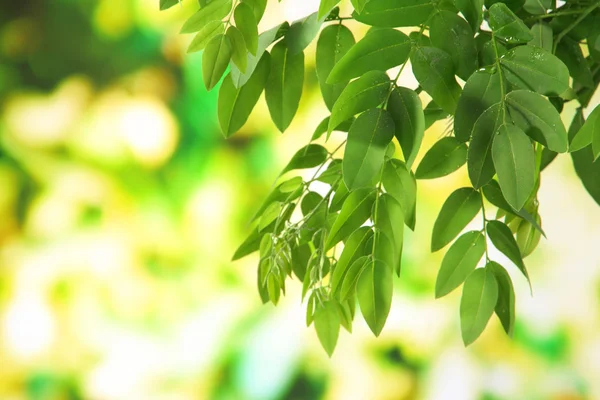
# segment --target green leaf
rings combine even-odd
[[[307,303],[306,318],[305,322],[307,327],[310,327],[314,320],[315,304],[315,300],[316,296],[314,290],[309,297]]]
[[[564,62],[568,69],[571,77],[579,84],[584,87],[595,88],[593,76],[587,61],[578,42],[565,36],[559,43],[556,50],[556,55],[560,60]]]
[[[465,164],[467,160],[467,148],[466,144],[460,142],[453,137],[446,137],[435,143],[425,155],[416,171],[415,175],[417,179],[433,179],[445,176],[455,171]]]
[[[521,129],[514,125],[510,124],[504,124],[499,129],[493,142],[492,153],[494,165],[498,176],[498,181],[507,202],[516,210],[521,210],[530,196],[534,188],[536,179],[535,155],[533,147],[530,139]]]
[[[376,107],[385,101],[391,84],[389,78],[384,72],[378,71],[372,71],[365,74],[358,79],[350,83],[342,92],[333,107],[329,123],[328,132],[330,132],[344,121],[359,113]]]
[[[261,20],[264,14],[267,4],[268,0],[243,0],[243,3],[246,3],[251,6],[252,9],[254,13],[257,23]]]
[[[329,153],[323,146],[315,144],[310,144],[297,151],[288,164],[283,170],[281,174],[297,169],[304,169],[316,167],[324,163],[327,158]]]
[[[415,226],[416,206],[416,194],[417,190],[416,179],[407,168],[405,164],[401,161],[396,159],[392,159],[385,163],[382,181],[383,185],[387,193],[393,196],[400,204],[404,213],[405,223],[410,229],[414,230]]]
[[[317,301],[317,306],[314,315],[314,323],[316,332],[320,342],[327,354],[331,357],[336,346],[339,334],[340,319],[336,303],[330,300],[331,301],[325,301],[321,306]]]
[[[353,17],[358,21],[364,24],[380,27],[397,27],[418,26],[426,22],[433,11],[436,3],[434,0],[369,0],[363,8],[362,11],[358,9],[353,13]]]
[[[392,269],[380,260],[374,260],[366,266],[359,277],[356,288],[359,305],[364,319],[375,336],[379,336],[386,322],[391,306],[393,291],[393,276]]]
[[[298,190],[292,193],[288,193],[281,191],[281,183],[269,194],[251,221],[255,221],[267,208],[271,203],[277,201],[281,202],[288,203],[296,199],[301,196],[303,190]]]
[[[357,283],[364,269],[372,263],[371,258],[367,256],[361,256],[352,263],[349,267],[343,279],[339,293],[339,297],[340,301],[345,301],[351,298],[355,294],[356,290]]]
[[[357,229],[370,217],[372,208],[376,197],[374,189],[364,188],[351,192],[344,202],[341,210],[335,221],[326,241],[325,250],[331,249],[334,245],[348,237],[353,232]]]
[[[533,225],[527,221],[521,221],[518,227],[516,235],[516,240],[518,245],[521,252],[522,257],[524,258],[531,254],[539,244],[542,235],[540,231],[536,229],[534,225]],[[539,214],[536,214],[536,222],[539,224],[541,221]]]
[[[600,160],[598,159],[594,160],[593,152],[591,146],[585,148],[571,154],[576,172],[588,192],[595,201],[600,205]]]
[[[327,117],[321,121],[315,130],[311,139],[312,142],[320,138],[324,134],[328,131],[329,122],[331,117]],[[351,126],[354,121],[353,117],[343,122],[334,129],[334,131],[348,132]],[[327,139],[330,137],[327,135]]]
[[[413,90],[403,87],[396,87],[391,94],[387,105],[387,109],[394,121],[395,127],[395,136],[400,144],[408,168],[411,168],[420,148],[423,139],[425,127],[424,116],[421,100],[417,94]]]
[[[438,105],[432,99],[428,104],[423,111],[425,120],[425,130],[428,130],[435,122],[443,120],[449,117],[449,114],[445,111]]]
[[[529,29],[520,18],[515,15],[504,3],[498,2],[491,6],[489,10],[489,24],[496,36],[502,38],[508,43],[525,43],[532,40],[533,37]]]
[[[168,9],[172,7],[180,2],[180,0],[160,0],[159,7],[160,10],[162,11]]]
[[[360,227],[350,235],[350,236],[344,244],[344,248],[333,271],[331,279],[331,289],[333,294],[339,294],[342,283],[354,262],[365,255],[365,245],[373,236],[373,230],[369,227]]]
[[[351,0],[351,3],[353,7],[356,11],[360,13],[364,8],[364,6],[371,0]]]
[[[234,26],[230,26],[228,29],[226,34],[229,39],[232,46],[232,50],[231,59],[239,69],[242,73],[246,71],[247,63],[248,62],[246,44],[243,36],[241,32]]]
[[[526,0],[523,7],[529,14],[540,15],[546,14],[547,10],[553,8],[553,4],[556,1],[550,0]]]
[[[501,57],[500,62],[503,72],[508,80],[514,85],[522,89],[528,89],[544,95],[553,96],[559,96],[569,90],[569,71],[566,65],[551,53],[539,47],[529,46],[518,46],[509,51],[505,56]]]
[[[327,17],[335,6],[341,1],[339,0],[321,0],[320,3],[318,13],[318,18],[321,20]]]
[[[456,70],[456,74],[466,81],[477,68],[477,51],[473,35],[473,31],[466,21],[454,13],[446,10],[441,10],[432,17],[430,24],[430,36],[432,45],[441,49],[448,53],[451,57]]]
[[[394,256],[391,257],[392,261],[389,266],[400,276],[401,261],[403,244],[404,220],[404,213],[401,205],[394,197],[386,193],[380,196],[374,210],[376,213],[374,217],[375,224],[375,228],[382,233],[389,239],[394,251]]]
[[[438,298],[445,296],[463,283],[476,267],[486,250],[486,244],[485,237],[480,231],[471,231],[460,236],[450,248],[444,257],[437,277],[435,291],[435,297]]]
[[[300,53],[312,42],[317,35],[321,27],[322,21],[317,17],[317,13],[313,13],[306,17],[293,22],[286,34],[286,38],[285,40],[290,51],[290,55],[294,55]]]
[[[211,90],[220,80],[228,66],[232,52],[232,45],[229,37],[222,34],[220,34],[213,37],[207,44],[202,57],[202,71],[204,84],[207,90]]]
[[[502,105],[497,103],[486,110],[477,120],[473,128],[471,142],[468,151],[468,158],[467,163],[469,177],[475,189],[480,188],[492,179],[495,173],[495,170],[492,157],[492,145],[494,136],[502,122]]]
[[[334,84],[330,84],[326,83],[330,73],[333,68],[355,43],[354,37],[351,31],[343,25],[339,24],[335,24],[327,27],[322,31],[317,44],[316,55],[316,70],[322,95],[326,105],[331,110],[340,95],[347,84],[347,81]]]
[[[465,17],[469,23],[472,29],[475,33],[479,31],[483,18],[483,0],[454,0],[454,4],[458,9]]]
[[[559,114],[549,101],[544,97],[536,93],[525,90],[517,90],[509,93],[506,97],[506,104],[514,124],[520,128],[533,139],[542,144],[551,150],[560,153],[566,152],[568,147],[568,139],[566,131]]]
[[[498,297],[495,308],[495,312],[499,319],[506,333],[512,337],[514,329],[515,319],[515,295],[512,281],[507,271],[499,264],[491,260],[486,266],[486,269],[490,269],[494,273],[498,286]]]
[[[260,62],[249,80],[244,86],[237,88],[234,85],[231,73],[227,75],[219,90],[218,103],[218,115],[219,121],[223,134],[227,138],[237,132],[246,122],[262,93],[269,75],[270,59],[269,53],[264,53]]]
[[[463,341],[466,347],[472,343],[481,335],[493,313],[497,303],[498,295],[498,285],[494,273],[489,268],[480,268],[472,272],[464,283],[460,307],[460,311],[461,329]]]
[[[215,20],[207,23],[196,35],[190,44],[187,50],[187,53],[191,53],[200,51],[204,49],[209,41],[214,37],[225,32],[223,22],[219,20]]]
[[[456,139],[462,142],[467,142],[471,137],[474,125],[483,112],[493,105],[501,101],[500,76],[497,72],[492,74],[484,70],[473,73],[466,82],[459,99],[454,120],[454,132]]]
[[[252,7],[245,2],[241,2],[234,10],[234,19],[237,27],[243,35],[247,49],[251,54],[256,56],[258,48],[258,24],[254,13]]]
[[[187,20],[181,29],[180,33],[192,33],[200,31],[208,22],[216,20],[221,20],[228,15],[232,7],[232,0],[213,0],[200,9]]]
[[[261,216],[259,223],[259,231],[262,231],[273,222],[277,219],[281,212],[283,208],[283,203],[275,201],[269,205]]]
[[[465,187],[458,189],[451,194],[445,202],[434,224],[432,237],[431,248],[432,252],[437,251],[444,247],[454,239],[480,211],[481,207],[481,197],[479,193],[473,189]]]
[[[573,152],[577,151],[591,144],[592,144],[592,149],[595,154],[595,158],[597,158],[598,151],[600,151],[600,127],[600,106],[596,106],[583,125],[575,135],[572,140],[570,147],[570,151]],[[596,137],[598,146],[594,147],[593,142]]]
[[[451,56],[444,51],[433,47],[420,47],[415,49],[411,58],[413,73],[415,77],[421,86],[443,110],[450,114],[454,114],[461,89],[454,77],[454,67]]]
[[[327,82],[331,84],[335,83],[344,82],[356,77],[361,76],[367,72],[376,70],[381,71],[386,71],[407,61],[411,47],[410,39],[402,32],[392,29],[385,28],[375,30],[370,32],[361,40],[352,47],[335,65],[328,77]]]
[[[304,54],[301,52],[297,54],[291,54],[284,40],[274,46],[271,53],[272,58],[269,78],[266,85],[265,96],[272,120],[280,132],[284,132],[289,126],[297,111],[302,93],[304,80]]]
[[[536,46],[542,48],[547,51],[551,52],[553,45],[553,31],[549,24],[543,22],[539,22],[531,27],[531,31],[533,39],[527,43],[531,46]]]
[[[258,227],[252,231],[252,232],[236,250],[232,258],[232,261],[236,261],[254,252],[259,250],[259,248],[263,234],[259,232]]]
[[[518,267],[527,279],[531,287],[530,279],[524,263],[517,243],[509,227],[505,224],[499,221],[488,221],[486,228],[487,233],[493,245]]]
[[[394,133],[394,123],[388,112],[382,109],[372,109],[360,115],[351,126],[348,137],[342,164],[343,178],[346,185],[350,191],[360,188],[373,186],[373,181],[379,173],[382,167],[387,146],[392,140]]]

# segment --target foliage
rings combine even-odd
[[[400,276],[404,225],[414,230],[417,180],[448,176],[466,163],[472,187],[457,188],[444,203],[432,230],[431,251],[438,251],[449,245],[436,282],[436,298],[463,286],[460,314],[463,340],[466,346],[478,338],[495,312],[509,336],[514,331],[515,295],[511,279],[504,267],[488,257],[490,245],[502,253],[530,280],[523,259],[533,251],[543,234],[537,198],[542,172],[559,153],[570,152],[577,172],[588,192],[600,203],[600,107],[585,120],[582,115],[600,81],[600,1],[568,0],[558,7],[555,1],[521,0],[352,0],[352,16],[340,17],[339,0],[322,0],[318,11],[297,22],[285,22],[259,35],[257,28],[267,6],[267,0],[200,0],[200,8],[184,25],[181,33],[197,33],[188,51],[204,51],[202,69],[206,89],[213,89],[230,68],[219,91],[219,121],[227,138],[244,125],[263,91],[274,124],[283,133],[298,110],[304,78],[304,50],[317,36],[317,75],[323,99],[332,114],[315,129],[311,143],[335,130],[347,133],[347,139],[331,152],[314,142],[299,150],[282,173],[279,183],[256,214],[254,231],[235,253],[234,260],[256,251],[260,254],[257,282],[261,299],[276,304],[286,288],[286,280],[294,275],[302,282],[302,296],[307,302],[307,325],[314,323],[320,341],[329,354],[333,353],[341,326],[351,332],[357,302],[365,321],[377,337],[383,328],[392,303],[393,274]],[[413,167],[425,130],[436,120],[450,117],[454,128],[425,154],[417,168]],[[396,84],[407,64],[420,85],[414,90]],[[578,109],[567,133],[560,116],[565,104],[575,102]],[[344,22],[351,19],[372,27],[358,42]],[[316,167],[311,180],[287,176],[289,172]],[[482,220],[481,230],[462,233],[478,214]],[[323,196],[313,189],[316,181],[330,188]],[[432,99],[424,109],[419,96],[423,91]],[[176,0],[161,2],[161,10],[177,4]],[[392,67],[398,70],[394,80],[387,74]],[[395,157],[396,142],[400,147],[402,160]],[[408,35],[397,28],[415,27]],[[344,146],[343,158],[335,155]],[[498,210],[493,218],[490,205]]]

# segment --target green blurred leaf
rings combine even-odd
[[[428,20],[436,5],[436,1],[432,0],[371,0],[367,2],[363,2],[364,5],[362,10],[355,6],[356,11],[353,13],[353,17],[358,21],[365,24],[380,27],[397,27],[418,26],[424,23]]]
[[[327,158],[329,153],[323,146],[315,144],[310,144],[297,151],[288,164],[283,170],[281,174],[297,169],[301,169],[312,168],[321,165]]]
[[[234,19],[237,27],[243,35],[247,50],[256,57],[258,48],[258,24],[254,13],[252,7],[245,2],[241,2],[236,7],[234,11]]]
[[[391,307],[393,288],[393,275],[391,267],[379,260],[372,260],[363,270],[358,280],[356,289],[359,305],[364,319],[375,336],[379,336],[384,326]]]
[[[336,346],[339,334],[340,320],[337,308],[337,306],[333,300],[325,301],[321,306],[318,301],[314,315],[314,323],[318,338],[321,344],[329,356],[331,357]]]
[[[494,274],[489,268],[480,268],[472,272],[464,283],[460,307],[460,311],[461,329],[463,341],[466,346],[474,342],[481,334],[485,328],[495,309],[498,297],[498,285]]]
[[[228,15],[232,7],[232,0],[214,0],[202,7],[186,21],[181,29],[180,33],[192,33],[200,31],[209,21],[221,20]]]
[[[247,56],[247,52],[245,40],[242,34],[236,27],[230,26],[227,30],[226,34],[229,39],[232,46],[231,60],[232,60],[242,73],[246,71],[248,60]]]
[[[232,53],[232,45],[228,36],[220,34],[213,37],[207,44],[202,57],[202,71],[204,84],[207,90],[211,90],[219,82],[228,66]]]
[[[385,163],[382,181],[383,185],[387,193],[393,196],[400,204],[404,213],[405,223],[410,229],[414,230],[415,226],[416,206],[416,195],[417,187],[415,178],[407,168],[405,164],[401,161],[396,159],[392,159]]]
[[[190,44],[187,50],[187,53],[191,53],[200,51],[204,49],[209,41],[214,37],[225,32],[224,29],[224,25],[222,21],[218,20],[208,22],[196,35]]]

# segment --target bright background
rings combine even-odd
[[[141,399],[374,399],[525,399],[600,399],[600,210],[577,181],[568,155],[560,157],[544,174],[540,195],[542,221],[548,237],[527,261],[534,288],[533,298],[524,279],[510,266],[517,293],[517,323],[514,339],[507,338],[495,316],[480,339],[466,350],[461,343],[458,315],[460,289],[440,301],[432,299],[435,278],[443,253],[429,254],[429,237],[435,217],[448,193],[468,182],[464,168],[445,179],[420,182],[417,231],[407,237],[402,279],[397,281],[393,307],[383,334],[376,341],[358,315],[352,336],[342,331],[335,355],[330,360],[320,346],[312,328],[306,329],[297,281],[279,307],[262,306],[255,288],[256,256],[231,263],[233,251],[249,232],[248,221],[269,190],[280,168],[309,138],[326,111],[319,96],[314,69],[314,47],[308,50],[306,86],[301,108],[291,128],[283,136],[277,133],[262,101],[243,130],[226,142],[216,123],[216,91],[208,94],[201,83],[200,54],[184,54],[191,37],[177,34],[180,26],[195,9],[194,0],[160,13],[157,0],[5,0],[0,9],[0,399]],[[260,27],[267,28],[284,18],[294,20],[317,10],[317,0],[289,0],[273,5]],[[440,122],[426,133],[426,147],[442,136],[447,122]],[[403,83],[414,88],[414,82],[403,76]]]

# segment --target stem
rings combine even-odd
[[[531,17],[526,19],[528,22],[533,21],[550,18],[562,16],[575,15],[581,14],[582,10],[564,10],[566,11],[561,11],[554,13],[540,15]]]
[[[506,114],[505,99],[506,91],[504,85],[504,81],[502,73],[502,69],[500,64],[500,60],[499,53],[495,36],[492,32],[492,43],[494,50],[496,58],[495,64],[498,71],[500,80],[501,102],[503,118],[503,122],[506,123]]]
[[[486,264],[490,262],[490,260],[488,250],[488,241],[486,228],[488,220],[487,220],[485,211],[484,198],[481,188],[479,191],[481,202],[482,211],[483,227],[482,232],[484,236],[485,240],[485,248]]]
[[[553,48],[553,53],[555,53],[558,45],[561,40],[574,28],[582,21],[592,12],[598,7],[600,6],[600,1],[596,1],[583,11],[583,13],[572,23],[560,33],[557,36]]]

